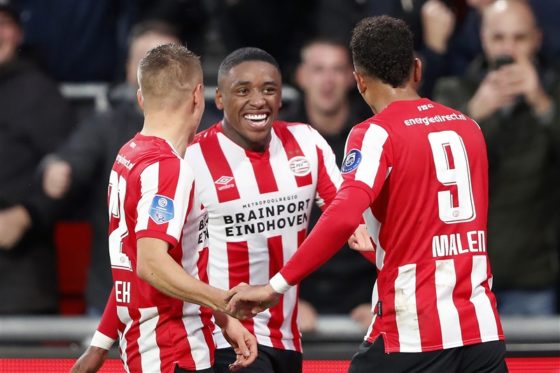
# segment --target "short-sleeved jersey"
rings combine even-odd
[[[332,150],[318,132],[306,124],[276,121],[273,125],[270,143],[266,151],[260,153],[245,150],[224,135],[220,123],[197,135],[193,144],[187,148],[186,158],[193,168],[197,195],[208,217],[209,249],[209,261],[208,274],[210,285],[223,289],[229,289],[242,282],[254,285],[267,283],[294,253],[306,236],[310,211],[313,203],[317,202],[321,206],[330,203],[342,181]],[[297,324],[297,306],[298,288],[293,288],[281,298],[277,306],[258,314],[255,318],[244,322],[245,326],[256,335],[259,344],[281,349],[301,351],[300,333]],[[214,335],[219,348],[229,347],[217,329]]]
[[[199,267],[205,271],[204,252],[197,249],[196,221],[190,230],[185,227],[185,232],[191,232],[192,237],[184,237],[181,245],[185,218],[193,192],[193,178],[192,171],[184,159],[177,154],[169,143],[160,138],[138,134],[120,149],[111,172],[109,187],[109,247],[119,323],[119,345],[122,359],[128,371],[142,372],[173,372],[176,364],[186,369],[196,370],[210,367],[214,344],[212,338],[213,326],[210,313],[200,311],[200,306],[183,302],[162,293],[137,276],[137,239],[145,237],[161,239],[169,243],[169,255],[193,276],[199,278]]]
[[[366,337],[370,342],[382,334],[387,352],[417,352],[437,350],[502,339],[503,335],[496,307],[496,301],[491,289],[492,276],[487,253],[486,238],[488,191],[486,146],[480,129],[475,122],[461,113],[426,99],[394,102],[377,115],[354,127],[347,141],[346,154],[342,167],[344,182],[342,188],[348,185],[360,187],[370,194],[373,203],[363,215],[376,247],[376,261],[378,277],[373,293],[374,319]]]

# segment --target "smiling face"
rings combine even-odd
[[[224,111],[223,129],[226,136],[245,149],[256,151],[264,151],[269,143],[273,120],[276,120],[281,103],[281,75],[277,68],[268,62],[260,61],[245,61],[231,68],[219,81],[215,99],[217,108]]]

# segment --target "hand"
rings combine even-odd
[[[94,373],[98,371],[102,366],[107,357],[108,351],[104,349],[98,347],[90,346],[79,358],[76,362],[71,368],[70,373]]]
[[[501,108],[513,105],[519,94],[511,93],[511,89],[506,89],[507,83],[499,70],[494,71],[490,71],[484,79],[471,99],[468,104],[468,113],[473,119],[479,121],[487,118]]]
[[[449,39],[454,29],[456,21],[456,17],[449,7],[438,0],[427,0],[421,8],[421,16],[423,31],[423,38],[427,47],[440,54],[444,54],[447,50]]]
[[[279,302],[280,295],[273,290],[269,284],[254,286],[244,285],[238,286],[230,290],[228,295],[229,301],[227,308],[228,314],[237,314],[241,313],[243,315],[249,313],[253,316],[262,311],[273,306]]]
[[[348,241],[348,244],[351,249],[358,251],[375,251],[374,247],[368,232],[365,224],[360,224],[356,230],[352,235]]]
[[[254,362],[258,354],[256,337],[252,334],[237,320],[231,317],[227,316],[227,324],[222,326],[222,332],[225,338],[235,351],[236,355],[236,361],[229,365],[230,371],[234,372],[249,365]]]
[[[0,249],[12,249],[20,240],[24,234],[31,225],[31,218],[27,210],[22,205],[17,205],[10,208],[0,211]]]
[[[317,317],[318,315],[316,309],[308,302],[304,300],[300,299],[298,302],[298,322],[301,332],[312,332],[316,330],[317,326]]]
[[[43,189],[46,195],[54,199],[59,199],[64,196],[70,187],[72,170],[70,164],[61,160],[55,160],[48,163],[43,174]]]
[[[371,305],[369,303],[365,303],[357,306],[351,311],[351,318],[355,321],[360,324],[361,327],[365,329],[369,328],[373,318],[372,309]]]
[[[533,109],[538,114],[545,114],[550,108],[553,103],[542,87],[538,73],[532,61],[527,56],[521,56],[517,58],[515,63],[503,66],[498,71],[502,80],[502,90],[507,94],[515,96],[523,96],[526,101]]]

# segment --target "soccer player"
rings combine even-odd
[[[258,48],[243,48],[233,52],[224,59],[219,68],[216,106],[224,112],[223,120],[195,137],[194,143],[187,150],[186,157],[194,171],[196,198],[200,201],[203,226],[208,228],[208,277],[210,285],[223,289],[229,289],[241,283],[265,284],[295,252],[305,237],[311,208],[314,201],[323,207],[333,199],[342,180],[331,149],[323,138],[310,125],[299,123],[287,123],[276,120],[281,103],[281,77],[277,62],[270,54]],[[259,353],[256,361],[241,372],[276,373],[296,373],[302,371],[301,339],[297,323],[297,286],[279,299],[278,305],[252,319],[244,322],[245,327],[256,335]],[[236,353],[225,341],[220,331],[216,329],[214,336],[217,346],[214,369],[218,373],[228,372],[228,366],[236,357]],[[365,246],[363,240],[364,230],[358,230],[353,238],[353,246]],[[110,318],[105,311],[102,324]]]
[[[192,227],[199,224],[198,220],[188,218],[185,227],[186,236],[181,237],[188,208],[196,212],[198,203],[193,201],[193,174],[184,157],[186,147],[192,141],[204,109],[202,68],[198,57],[184,47],[173,44],[166,44],[150,50],[140,63],[138,69],[138,101],[144,113],[143,129],[120,149],[110,175],[109,186],[109,248],[114,284],[109,303],[114,323],[109,333],[96,332],[92,346],[97,346],[97,352],[88,351],[74,366],[73,372],[87,371],[90,367],[89,363],[97,357],[103,361],[104,353],[112,343],[118,328],[121,356],[126,371],[139,372],[211,372],[214,344],[212,337],[213,326],[209,310],[198,305],[203,305],[222,312],[226,305],[226,292],[204,283],[205,270],[198,260],[205,253],[197,251],[198,239]],[[238,321],[225,315],[216,313],[216,320],[231,341],[246,352],[236,363],[236,367],[250,363],[256,357],[256,340]]]
[[[492,278],[486,247],[487,183],[487,159],[484,138],[478,125],[464,114],[418,96],[415,87],[420,78],[421,64],[413,55],[412,34],[403,21],[385,16],[362,19],[353,32],[351,46],[358,90],[376,115],[355,126],[349,136],[342,171],[344,182],[335,198],[309,236],[290,260],[267,285],[258,287],[238,286],[227,308],[251,308],[254,313],[271,304],[334,254],[350,235],[363,214],[376,247],[378,279],[374,288],[374,318],[363,344],[352,360],[350,373],[423,371],[448,372],[505,372],[505,343],[494,296],[490,289]]]

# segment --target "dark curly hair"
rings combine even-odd
[[[365,74],[378,79],[394,88],[403,86],[408,79],[414,62],[413,35],[404,21],[387,16],[377,16],[363,19],[354,28],[351,41],[351,48],[354,64],[357,70]]]

